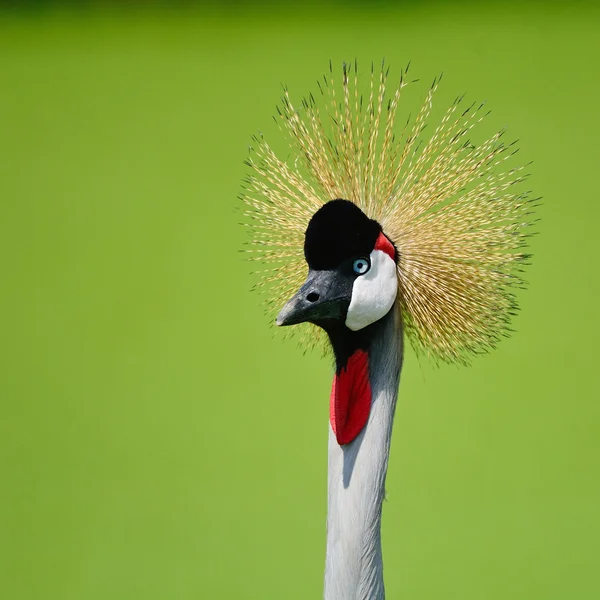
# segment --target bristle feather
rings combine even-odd
[[[312,215],[323,203],[336,198],[348,198],[379,223],[398,249],[399,310],[403,327],[418,354],[427,354],[437,361],[467,363],[471,357],[487,352],[511,332],[509,322],[518,309],[512,289],[523,288],[522,270],[531,256],[521,252],[532,233],[532,213],[540,200],[513,189],[529,177],[523,171],[528,165],[506,169],[505,162],[516,154],[515,142],[503,143],[504,129],[477,146],[468,138],[490,111],[483,113],[486,103],[473,103],[456,115],[464,96],[456,98],[427,139],[423,134],[431,117],[433,98],[443,76],[435,78],[414,121],[409,117],[399,134],[395,127],[402,91],[408,84],[409,63],[400,74],[399,83],[388,97],[386,89],[390,69],[383,61],[378,73],[371,62],[367,97],[360,92],[357,61],[344,66],[338,83],[331,62],[329,72],[317,85],[324,100],[324,116],[313,94],[301,101],[301,112],[294,107],[286,87],[275,119],[287,135],[295,152],[292,162],[280,161],[261,135],[253,137],[252,155],[245,162],[253,172],[245,181],[243,195],[254,248],[249,259],[271,265],[261,272],[257,288],[267,291],[267,310],[273,315],[301,285],[306,274],[303,252],[304,231]],[[314,326],[304,326],[303,340],[308,346],[321,345],[324,335]]]

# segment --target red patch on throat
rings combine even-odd
[[[330,400],[330,423],[337,440],[340,445],[348,444],[354,440],[366,425],[370,413],[372,394],[369,378],[369,363],[367,353],[362,350],[357,350],[348,360],[346,367],[334,376]]]
[[[396,257],[396,251],[394,246],[388,238],[382,233],[380,233],[376,241],[374,248],[374,250],[380,250],[384,252],[390,256],[394,261]]]

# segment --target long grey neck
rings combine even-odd
[[[403,348],[401,327],[396,324],[397,314],[394,307],[375,333],[368,352],[372,403],[368,423],[353,442],[340,447],[330,425],[328,453],[328,496],[327,539],[324,600],[380,600],[385,598],[381,544],[381,518],[394,412],[397,398]]]

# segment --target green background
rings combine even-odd
[[[432,368],[407,353],[395,426],[383,527],[387,598],[419,600],[590,600],[600,598],[600,396],[597,386],[599,217],[598,183],[600,13],[590,5],[411,3],[397,6],[356,2],[198,8],[39,7],[0,15],[0,230],[2,354],[0,364],[0,597],[7,600],[210,599],[301,599],[321,597],[324,560],[329,363],[274,334],[255,293],[250,268],[239,252],[245,238],[235,209],[251,134],[260,128],[281,145],[271,119],[284,82],[296,98],[312,90],[329,61],[386,59],[397,71],[409,61],[424,90],[436,74],[446,72],[436,104],[443,107],[459,93],[490,102],[493,122],[520,139],[523,162],[533,160],[531,188],[544,198],[533,263],[514,337],[469,368]]]

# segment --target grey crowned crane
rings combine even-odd
[[[327,538],[324,597],[328,600],[378,600],[384,598],[381,519],[393,421],[406,334],[418,354],[425,354],[437,361],[467,363],[472,356],[489,351],[509,332],[510,321],[517,308],[514,288],[523,286],[521,271],[529,256],[523,252],[535,200],[517,187],[526,177],[521,166],[510,166],[515,145],[503,143],[501,131],[477,145],[470,141],[471,130],[483,119],[482,105],[463,108],[461,97],[450,106],[429,136],[424,133],[439,80],[434,81],[418,114],[396,133],[396,114],[401,94],[408,83],[405,69],[391,94],[387,94],[388,69],[372,70],[364,95],[361,91],[356,63],[351,67],[344,65],[338,81],[332,69],[319,83],[319,103],[312,94],[295,109],[286,90],[276,119],[288,135],[292,156],[281,161],[262,136],[257,136],[247,163],[251,169],[243,194],[253,242],[251,258],[272,265],[262,273],[260,284],[265,291],[278,326],[307,324],[303,341],[332,350],[335,366],[330,401]]]

